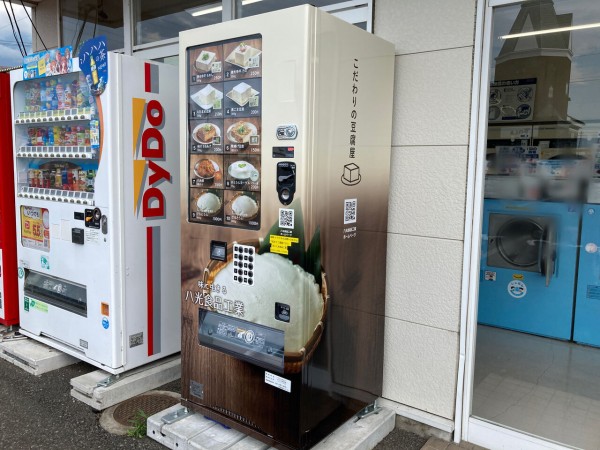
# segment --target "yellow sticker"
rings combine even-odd
[[[518,280],[523,280],[524,278],[525,277],[521,274],[513,274],[513,279]]]
[[[284,255],[289,255],[289,247],[294,243],[298,243],[300,238],[294,237],[283,236],[277,235],[271,235],[269,241],[271,246],[270,248],[270,252],[279,254]]]

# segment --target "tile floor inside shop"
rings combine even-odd
[[[600,353],[600,349],[486,326],[478,326],[472,415],[485,420],[574,447],[600,450]]]

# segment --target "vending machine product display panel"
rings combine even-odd
[[[189,182],[188,201],[189,221],[226,227],[235,227],[255,230],[260,228],[261,108],[261,69],[260,60],[262,40],[259,34],[195,46],[187,49],[188,108],[189,138],[188,166]]]
[[[186,143],[181,160],[182,399],[183,405],[280,448],[309,448],[343,422],[380,396],[382,387],[388,192],[394,52],[393,45],[312,7],[304,6],[183,32],[180,36],[180,89],[181,141]]]

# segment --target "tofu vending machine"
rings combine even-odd
[[[181,160],[182,242],[182,405],[280,448],[309,448],[354,414],[375,402],[382,389],[387,226],[394,46],[311,6],[301,6],[180,33],[180,103],[182,148],[187,148]]]
[[[2,72],[0,76],[0,180],[2,184],[0,191],[0,325],[10,326],[18,323],[18,297],[16,243],[14,185],[14,168],[12,154],[12,134],[10,105],[11,103],[10,76],[8,72]]]
[[[76,58],[72,60],[73,72],[37,78],[23,79],[23,72],[13,73],[13,113],[15,144],[16,202],[21,332],[26,335],[114,374],[120,373],[180,351],[179,259],[178,142],[177,68],[110,52],[102,52],[90,58],[92,83],[88,84]],[[107,67],[105,80],[99,72],[100,67]]]

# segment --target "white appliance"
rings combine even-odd
[[[72,73],[25,80],[21,72],[12,72],[16,183],[16,202],[21,330],[26,335],[114,374],[120,373],[180,351],[179,186],[177,68],[108,52],[108,78],[104,92],[97,96],[92,96],[75,58]]]

